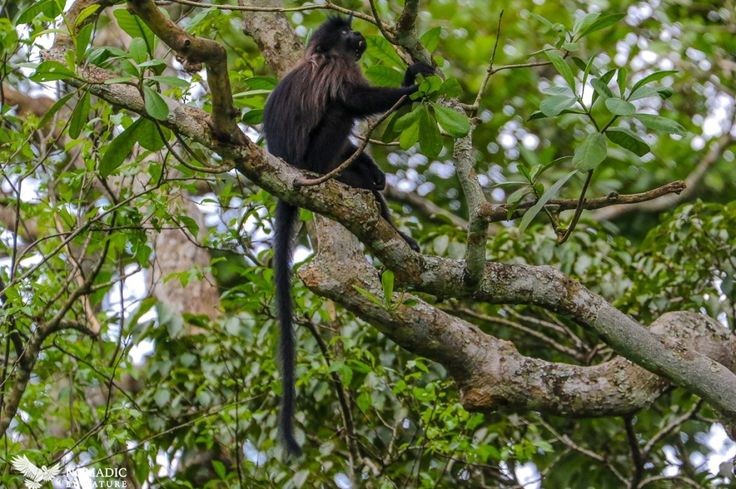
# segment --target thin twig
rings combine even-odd
[[[481,98],[485,91],[491,77],[495,72],[493,68],[500,39],[501,34],[502,20],[504,12],[502,9],[499,15],[496,33],[496,37],[486,73],[486,74],[482,82],[472,106],[474,107],[476,112],[479,110]]]
[[[630,449],[633,467],[633,471],[629,485],[631,489],[636,489],[643,476],[644,466],[645,459],[643,459],[633,424],[633,415],[624,417],[625,430],[627,435],[627,439]]]
[[[374,0],[369,0],[369,2],[373,16],[375,20],[375,24],[378,28],[381,33],[391,44],[396,44],[397,41],[395,36],[387,31],[382,21],[381,20]]]
[[[575,228],[584,209],[585,203],[585,197],[593,176],[594,171],[591,168],[588,172],[580,194],[577,206],[573,218],[562,236],[558,239],[558,243],[561,244],[565,242],[571,235]]]
[[[372,17],[366,14],[343,7],[329,2],[320,5],[314,4],[295,7],[267,7],[234,5],[219,5],[191,0],[169,0],[169,3],[174,3],[182,5],[205,8],[210,8],[223,10],[253,12],[267,12],[280,13],[297,12],[323,9],[336,11],[347,15],[351,15],[362,20],[375,24],[376,22]]]
[[[688,411],[673,419],[647,441],[642,451],[644,458],[648,456],[656,445],[671,433],[678,428],[684,423],[694,417],[702,406],[703,400],[699,399]]]
[[[687,188],[684,181],[675,181],[645,192],[632,194],[620,194],[613,192],[604,197],[584,200],[583,208],[587,210],[599,209],[604,207],[621,204],[632,204],[654,199],[663,195],[674,193],[678,194]],[[504,204],[490,206],[483,215],[487,222],[497,222],[520,217],[527,209],[535,204],[536,200],[519,204],[509,215],[508,205]],[[580,199],[552,199],[546,206],[558,213],[565,210],[577,209]]]

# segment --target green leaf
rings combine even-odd
[[[226,476],[227,472],[227,470],[224,463],[218,460],[212,460],[212,463],[213,469],[218,477],[222,480],[224,480]]]
[[[553,31],[556,27],[556,25],[552,22],[536,13],[532,12],[531,16],[537,20],[542,24],[548,29]]]
[[[160,151],[165,145],[158,128],[155,122],[149,119],[143,118],[138,131],[138,143],[144,148],[150,151]],[[165,128],[161,128],[165,135],[168,130]]]
[[[79,26],[90,16],[95,13],[101,8],[100,4],[94,3],[96,4],[89,5],[83,9],[77,16],[75,20],[75,26]]]
[[[443,85],[443,81],[440,77],[436,75],[432,75],[426,76],[419,74],[421,80],[417,92],[416,92],[410,96],[415,100],[420,98],[437,93]]]
[[[242,116],[241,120],[245,123],[251,125],[255,125],[263,122],[264,109],[251,109]]]
[[[29,23],[35,19],[39,14],[43,13],[47,18],[52,19],[60,15],[63,10],[64,4],[58,0],[42,0],[37,2],[32,2],[30,6],[25,9],[18,17],[16,23],[19,25]]]
[[[610,128],[605,133],[609,140],[622,147],[634,153],[639,156],[643,156],[650,151],[649,146],[636,135],[627,129],[621,128]]]
[[[73,111],[70,118],[69,131],[70,136],[75,139],[80,135],[82,129],[87,122],[90,109],[90,97],[89,92],[84,92],[81,98],[78,102]]]
[[[381,65],[374,65],[365,69],[366,77],[374,84],[379,86],[394,87],[402,84],[404,75],[396,69]]]
[[[658,81],[668,76],[676,74],[678,72],[675,70],[666,70],[662,71],[655,72],[647,76],[636,82],[632,88],[632,93],[636,92],[637,89],[653,82]]]
[[[540,109],[543,114],[549,117],[558,115],[567,109],[574,106],[577,100],[571,96],[555,95],[543,99],[540,105]]]
[[[657,115],[643,114],[635,114],[635,118],[639,120],[643,125],[649,129],[663,132],[671,134],[685,135],[686,131],[682,125],[675,121]]]
[[[506,205],[510,211],[516,208],[521,199],[530,193],[531,189],[529,186],[524,186],[511,193],[506,199]]]
[[[277,84],[277,80],[273,77],[261,76],[255,76],[257,77],[252,77],[245,80],[246,85],[251,89],[256,89],[273,90]]]
[[[402,130],[399,139],[399,146],[403,149],[408,149],[415,145],[419,139],[419,120],[417,120],[408,127]]]
[[[657,89],[653,87],[649,86],[639,87],[636,91],[631,92],[627,99],[627,100],[632,101],[659,95]]]
[[[111,141],[100,161],[99,166],[99,172],[104,177],[108,176],[116,170],[130,154],[134,145],[137,140],[137,132],[144,119],[140,118]]]
[[[593,97],[593,104],[598,97],[603,97],[604,100],[613,96],[613,94],[608,86],[600,78],[594,78],[591,80],[591,84],[595,91],[595,95]]]
[[[551,95],[564,96],[574,98],[575,96],[574,92],[570,88],[566,86],[558,86],[554,85],[545,88],[540,91],[547,95]]]
[[[141,38],[145,41],[148,48],[148,53],[152,55],[155,39],[153,32],[140,19],[125,8],[113,10],[113,13],[121,29],[122,29],[133,38]]]
[[[178,77],[174,76],[159,75],[149,77],[148,79],[174,87],[187,89],[189,86],[191,84],[187,81]],[[270,94],[270,91],[266,92]]]
[[[667,99],[669,98],[673,95],[673,91],[670,89],[665,87],[657,90],[658,94],[662,99]]]
[[[622,116],[629,116],[634,114],[636,110],[635,106],[629,102],[617,97],[612,97],[605,100],[605,104],[607,108],[612,114]]]
[[[457,79],[452,77],[448,77],[442,84],[439,90],[439,93],[449,98],[457,98],[461,96],[463,92],[462,87]]]
[[[545,51],[546,56],[552,63],[556,70],[565,80],[573,92],[575,91],[575,81],[574,76],[570,67],[558,52],[553,50]]]
[[[398,118],[395,123],[394,127],[397,131],[401,131],[409,127],[418,121],[420,117],[421,113],[423,109],[421,105],[418,105],[409,112]]]
[[[430,158],[434,158],[437,157],[442,149],[443,145],[440,133],[437,125],[437,121],[430,114],[428,106],[424,105],[419,121],[419,142],[423,153]]]
[[[135,38],[131,40],[129,47],[129,54],[132,59],[137,63],[142,63],[146,61],[148,57],[148,52],[145,39],[139,38]]]
[[[595,65],[595,56],[591,56],[584,68],[583,81],[587,82],[588,77],[591,73],[594,76],[598,76],[599,72]]]
[[[438,26],[428,30],[420,37],[420,41],[424,46],[430,53],[436,50],[438,46],[442,29],[442,28]]]
[[[623,98],[625,92],[628,73],[627,69],[624,67],[617,69],[617,84],[619,88],[619,92],[621,97]]]
[[[604,100],[607,98],[613,96],[612,91],[608,88],[608,84],[611,80],[616,71],[615,69],[610,70],[600,77],[591,80],[591,84],[596,92],[593,94],[591,106],[595,104],[596,100],[601,96]]]
[[[404,66],[403,60],[398,55],[391,44],[382,36],[374,35],[376,36],[366,36],[367,47],[366,54],[382,62],[390,67],[400,68]]]
[[[599,133],[591,133],[586,138],[576,149],[572,161],[576,168],[580,170],[592,170],[605,160],[607,153],[607,146],[605,137]]]
[[[84,58],[91,39],[91,38],[95,25],[92,23],[87,24],[79,30],[75,39],[76,48],[75,52],[77,61],[82,61]]]
[[[37,82],[53,81],[71,78],[76,78],[76,73],[57,61],[50,60],[42,62],[37,68],[35,72],[30,77],[31,80]]]
[[[165,406],[169,402],[170,398],[170,391],[167,389],[160,386],[154,395],[154,400],[157,405],[161,408]]]
[[[581,17],[576,20],[573,26],[573,34],[577,35],[579,33],[584,31],[590,27],[598,18],[600,16],[600,12],[591,12]]]
[[[432,104],[438,122],[445,131],[452,136],[457,137],[462,137],[468,134],[470,127],[470,121],[466,115],[450,108],[437,104]]]
[[[39,122],[39,127],[44,127],[63,106],[68,102],[70,98],[76,94],[75,90],[70,92],[62,97],[52,105],[50,109],[47,111]]]
[[[169,107],[159,93],[150,87],[144,86],[143,88],[146,112],[152,117],[158,120],[166,120],[169,114]]]
[[[384,302],[387,307],[391,305],[393,297],[395,277],[393,272],[390,270],[385,270],[381,276],[381,280],[383,289],[384,297]]]
[[[574,175],[579,171],[573,170],[562,177],[546,190],[542,196],[524,215],[519,225],[520,232],[523,232],[542,209],[547,202],[557,195],[564,184]]]
[[[584,37],[592,33],[606,28],[617,23],[624,18],[626,14],[622,13],[615,14],[610,14],[600,17],[594,22],[586,28],[580,33],[580,37]]]
[[[585,62],[580,58],[576,56],[571,58],[573,59],[572,60],[577,67],[580,71],[585,71],[587,66]]]
[[[529,121],[539,119],[543,119],[551,116],[545,114],[541,111],[535,111],[528,119]],[[576,110],[565,109],[559,114],[555,114],[553,115],[568,114],[573,114],[584,115],[584,112]]]
[[[399,138],[400,147],[405,150],[408,149],[418,142],[420,133],[419,121],[417,120],[408,127],[401,131]]]

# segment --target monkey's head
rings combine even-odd
[[[358,60],[362,55],[366,48],[366,41],[363,35],[358,32],[353,31],[351,26],[352,18],[346,18],[338,16],[334,16],[329,18],[315,31],[308,45],[308,53],[320,54],[329,56],[342,57]]]

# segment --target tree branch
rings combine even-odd
[[[683,191],[659,195],[654,198],[639,202],[635,205],[617,205],[600,210],[593,214],[593,219],[599,221],[616,219],[628,214],[638,212],[654,213],[672,209],[682,202],[692,197],[700,187],[700,184],[707,173],[720,159],[724,153],[736,141],[729,128],[710,148],[683,183]]]
[[[679,194],[687,188],[687,184],[682,181],[675,181],[642,193],[626,194],[620,194],[613,192],[604,197],[584,200],[582,208],[588,210],[600,209],[611,206],[625,206],[650,201],[669,194]],[[525,211],[534,205],[537,201],[529,201],[520,204],[509,214],[509,207],[505,204],[489,206],[483,209],[483,218],[488,222],[497,222],[521,217]],[[576,209],[579,204],[579,199],[552,199],[545,207],[552,212],[557,213],[566,210]]]
[[[346,239],[350,238],[339,225],[322,228],[319,238],[320,250],[311,262],[300,270],[300,276],[310,289],[339,303],[369,322],[404,348],[437,361],[446,366],[460,388],[462,404],[468,409],[485,411],[502,408],[536,410],[569,416],[595,416],[632,413],[648,405],[670,386],[668,381],[620,357],[596,366],[579,366],[549,362],[521,355],[511,343],[486,334],[470,323],[441,311],[416,297],[403,297],[404,303],[398,303],[402,296],[396,293],[387,309],[358,291],[366,290],[380,298],[383,294],[378,274],[364,259],[358,248],[346,252]],[[689,312],[663,314],[646,332],[665,350],[664,343],[679,351],[687,345],[695,345],[695,349],[733,368],[736,363],[733,350],[736,345],[736,337],[732,336],[714,320]],[[505,282],[504,276],[498,274],[494,277]],[[697,355],[691,348],[687,356]],[[716,368],[720,368],[714,361],[709,361]],[[355,259],[347,262],[346,257]]]
[[[212,102],[212,122],[214,131],[218,138],[224,141],[242,144],[246,138],[235,121],[235,117],[240,113],[234,108],[231,86],[228,73],[226,50],[218,43],[212,40],[195,37],[190,35],[167,17],[152,0],[128,0],[129,9],[141,18],[161,40],[174,50],[187,71],[199,71],[203,62],[207,70],[207,80],[210,90]]]

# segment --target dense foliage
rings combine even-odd
[[[282,460],[276,432],[278,380],[269,236],[275,198],[230,170],[229,161],[212,161],[211,153],[158,124],[170,114],[164,96],[211,109],[204,73],[186,74],[154,34],[123,6],[89,7],[76,19],[95,18],[75,33],[64,64],[41,57],[64,26],[65,5],[59,0],[0,2],[1,109],[0,116],[0,338],[2,345],[0,414],[8,401],[11,373],[25,362],[15,353],[46,325],[57,324],[39,351],[17,412],[2,436],[0,486],[20,487],[21,479],[8,462],[21,453],[39,465],[128,468],[127,487],[175,488],[264,487],[532,487],[619,488],[634,480],[635,487],[713,487],[733,483],[729,464],[736,452],[709,406],[682,389],[672,389],[649,408],[624,418],[575,419],[525,412],[470,413],[463,409],[455,387],[441,366],[404,351],[354,315],[309,292],[297,279],[294,290],[298,328],[298,436],[305,440],[306,456],[293,464]],[[433,203],[460,218],[468,217],[453,165],[452,141],[468,133],[473,117],[480,119],[472,136],[479,179],[491,201],[509,203],[509,215],[522,203],[537,200],[519,219],[494,224],[486,254],[494,261],[555,266],[646,324],[667,310],[703,311],[733,331],[736,324],[736,169],[734,165],[736,16],[734,2],[661,1],[477,1],[420,2],[419,37],[445,76],[424,80],[422,100],[394,115],[375,131],[371,152],[390,178],[395,213],[428,254],[463,258],[466,232],[446,215],[424,212],[415,200]],[[614,355],[598,336],[563,316],[531,306],[493,305],[428,297],[438,307],[474,322],[491,334],[514,342],[524,355],[589,366]],[[227,48],[235,102],[248,135],[258,139],[263,106],[277,79],[255,42],[242,33],[241,19],[250,13],[172,4],[168,15],[191,33],[218,40]],[[552,199],[590,197],[643,192],[672,181],[688,179],[684,198],[656,208],[637,204],[619,212],[585,211],[576,226],[570,211],[559,220],[541,208]],[[145,97],[145,117],[113,106],[69,82],[80,64],[107,68]],[[369,41],[362,67],[373,84],[399,85],[405,61],[372,23],[354,20]],[[286,13],[302,39],[326,16],[324,8]],[[493,57],[493,73],[468,118],[442,104],[448,97],[472,107]],[[195,308],[194,285],[210,288],[220,301]],[[377,1],[379,15],[394,22],[404,2]],[[181,237],[178,255],[159,238],[169,232]],[[338,5],[371,15],[367,2],[345,1]],[[309,240],[303,232],[297,257],[308,261]],[[363,463],[353,459],[349,439],[354,441]],[[184,300],[162,293],[183,288]],[[564,244],[559,238],[574,227]],[[205,250],[205,262],[193,257]]]

